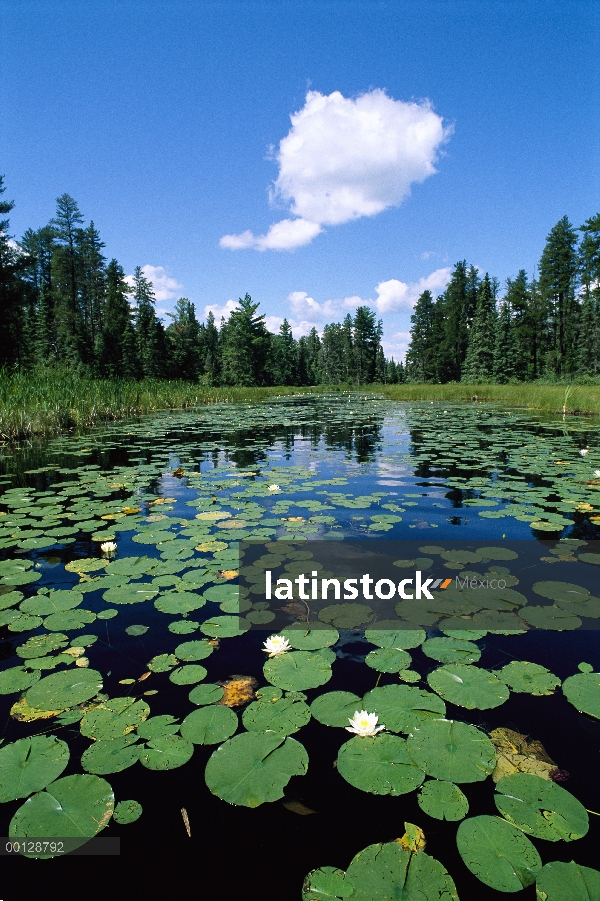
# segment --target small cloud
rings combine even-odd
[[[406,283],[396,279],[392,279],[381,282],[376,286],[377,299],[375,303],[378,312],[383,313],[395,312],[412,309],[419,296],[426,290],[430,290],[434,295],[444,290],[450,280],[451,270],[448,266],[434,271],[427,276],[420,279],[416,282]]]
[[[389,360],[392,356],[396,362],[403,360],[407,351],[410,341],[411,336],[410,331],[399,331],[391,334],[387,340],[384,338],[382,344],[385,356]]]
[[[227,320],[234,309],[238,308],[238,303],[230,299],[223,305],[213,304],[209,304],[204,307],[204,314],[205,320],[208,316],[209,312],[212,312],[218,324],[223,316]]]
[[[340,299],[327,300],[322,303],[317,302],[314,298],[308,296],[307,292],[297,291],[288,295],[288,301],[293,312],[298,316],[309,316],[315,320],[331,321],[340,315],[344,316],[347,312],[355,310],[359,306],[369,302],[356,295]]]
[[[452,127],[445,126],[428,100],[418,103],[395,100],[383,90],[375,89],[359,95],[356,99],[346,98],[338,90],[326,95],[309,90],[302,109],[292,114],[290,131],[280,142],[278,150],[270,149],[270,157],[279,165],[279,174],[270,191],[270,199],[284,204],[296,218],[288,218],[272,225],[266,235],[256,236],[249,230],[221,237],[220,246],[230,249],[292,250],[309,243],[323,230],[321,226],[342,224],[366,216],[373,216],[391,207],[399,206],[410,193],[412,184],[422,182],[434,173],[439,149],[452,133]]]
[[[166,269],[161,266],[154,266],[147,264],[140,268],[142,273],[148,281],[152,283],[156,301],[163,302],[172,299],[178,295],[184,286],[175,279],[167,275]],[[134,275],[129,275],[124,279],[132,288],[134,285]]]

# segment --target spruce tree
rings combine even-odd
[[[59,357],[70,364],[79,364],[86,355],[86,338],[80,302],[80,258],[79,254],[80,234],[80,225],[84,220],[75,200],[66,193],[57,198],[56,217],[49,223],[54,229],[56,242],[52,262],[52,272],[57,341]]]
[[[548,364],[550,371],[560,378],[572,376],[576,368],[577,356],[576,337],[578,325],[579,306],[576,300],[577,277],[578,269],[577,234],[565,215],[549,233],[539,265],[539,284],[542,300],[546,303],[549,313],[550,341]]]
[[[469,330],[469,341],[463,371],[463,380],[469,382],[484,382],[492,380],[494,368],[495,331],[496,319],[495,296],[494,286],[487,273],[478,288],[476,309],[472,324]]]
[[[164,369],[164,359],[161,359],[161,336],[160,325],[155,313],[155,297],[152,284],[144,275],[139,265],[134,272],[133,296],[135,304],[135,326],[137,353],[139,368],[139,375],[143,378],[149,377],[156,378],[162,376]]]
[[[171,373],[174,378],[189,380],[197,380],[200,368],[199,324],[196,318],[194,305],[186,298],[180,298],[176,304],[175,313],[168,314],[173,321],[166,331],[168,341],[170,345],[170,357]]]
[[[468,271],[464,260],[455,265],[449,284],[436,303],[436,313],[435,320],[440,327],[439,344],[436,337],[437,348],[436,355],[436,380],[441,382],[460,381],[469,341],[469,326],[473,316],[473,296],[477,289],[477,282],[473,275],[475,270],[471,266]]]
[[[0,218],[0,366],[11,364],[27,364],[28,358],[24,329],[26,310],[28,303],[27,287],[22,277],[28,264],[23,255],[11,245],[8,234],[9,222],[8,218]],[[0,217],[6,216],[14,207],[14,202],[0,200]],[[4,193],[3,176],[0,176],[0,197]]]
[[[215,324],[215,318],[211,310],[209,311],[206,323],[200,325],[198,342],[199,344],[200,372],[202,380],[207,386],[214,386],[219,384],[221,366],[220,359],[219,331]]]
[[[106,269],[106,298],[100,346],[98,350],[98,364],[101,374],[109,378],[117,378],[121,377],[136,378],[139,372],[139,365],[135,332],[133,326],[133,313],[129,300],[131,289],[125,279],[124,270],[116,260],[112,259]]]
[[[383,331],[381,319],[376,323],[374,311],[365,306],[360,306],[356,310],[353,322],[352,336],[353,340],[354,378],[357,386],[373,382],[376,377],[376,369],[377,355]]]
[[[224,384],[250,387],[263,385],[266,379],[265,366],[270,340],[264,321],[265,315],[256,316],[259,303],[253,303],[250,295],[246,294],[244,298],[238,300],[239,305],[231,314],[229,320],[221,327],[222,379]]]
[[[505,299],[500,302],[499,311],[496,322],[493,370],[493,376],[496,383],[503,384],[516,379],[518,359],[515,327],[511,315],[509,302]]]
[[[578,355],[578,370],[581,375],[597,376],[600,371],[600,213],[586,221],[579,229],[583,234],[579,250],[579,269],[583,296],[581,306],[581,316]]]
[[[421,294],[416,303],[411,318],[411,339],[406,358],[406,372],[411,381],[420,382],[429,382],[435,380],[437,356],[439,348],[436,340],[439,336],[435,335],[434,324],[435,306],[431,292],[427,290]]]

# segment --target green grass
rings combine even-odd
[[[213,388],[182,381],[143,380],[139,382],[123,380],[111,381],[81,377],[72,371],[55,369],[12,373],[0,372],[0,441],[13,442],[38,436],[45,437],[70,430],[90,428],[106,422],[131,418],[161,410],[182,408],[217,403],[255,402],[276,396],[303,394],[317,394],[351,390],[350,386],[339,386],[250,388],[230,387]],[[471,402],[475,395],[478,402],[493,402],[508,406],[525,407],[553,414],[559,412],[600,415],[600,386],[530,383],[510,385],[417,384],[361,386],[360,391],[371,391],[394,400],[417,401]]]

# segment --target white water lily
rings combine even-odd
[[[267,639],[264,643],[263,651],[268,653],[269,657],[273,657],[292,649],[290,643],[284,636],[274,635]]]
[[[273,484],[268,486],[268,490],[271,491],[277,491],[281,490],[279,485],[275,484]]]
[[[378,715],[374,713],[370,713],[364,711],[356,711],[353,717],[349,718],[350,726],[344,728],[348,731],[354,733],[360,736],[373,736],[386,727],[383,725],[377,725],[378,721]]]
[[[589,447],[582,449],[579,452],[581,456],[586,456],[589,452]]]
[[[100,544],[101,551],[105,554],[109,556],[115,553],[117,549],[117,544],[112,541],[108,541]]]
[[[600,470],[595,470],[594,474],[596,477],[600,477]]]

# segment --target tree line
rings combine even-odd
[[[227,320],[216,321],[211,312],[204,323],[197,320],[194,304],[186,298],[179,298],[166,328],[156,314],[154,289],[140,267],[135,268],[132,287],[127,281],[123,267],[114,258],[108,262],[102,252],[105,246],[93,222],[86,226],[76,201],[66,193],[57,199],[56,216],[46,225],[36,230],[28,229],[17,244],[8,237],[9,219],[0,220],[0,366],[25,368],[56,364],[67,365],[100,378],[174,378],[198,381],[209,386],[238,386],[394,383],[404,379],[403,366],[385,358],[381,344],[382,323],[366,305],[339,323],[326,324],[321,337],[315,328],[296,341],[286,318],[276,335],[268,331],[258,306],[247,293]],[[0,218],[6,216],[15,204],[1,199],[4,187],[0,176]]]
[[[464,260],[455,265],[450,281],[444,292],[434,300],[430,291],[424,291],[418,299],[411,317],[411,339],[405,362],[407,381],[445,383],[453,381],[507,383],[514,381],[592,379],[600,377],[600,214],[596,214],[576,230],[565,215],[550,231],[534,278],[529,278],[525,270],[521,269],[515,279],[507,279],[505,295],[499,298],[499,282],[487,273],[481,278],[475,266],[468,266]]]

